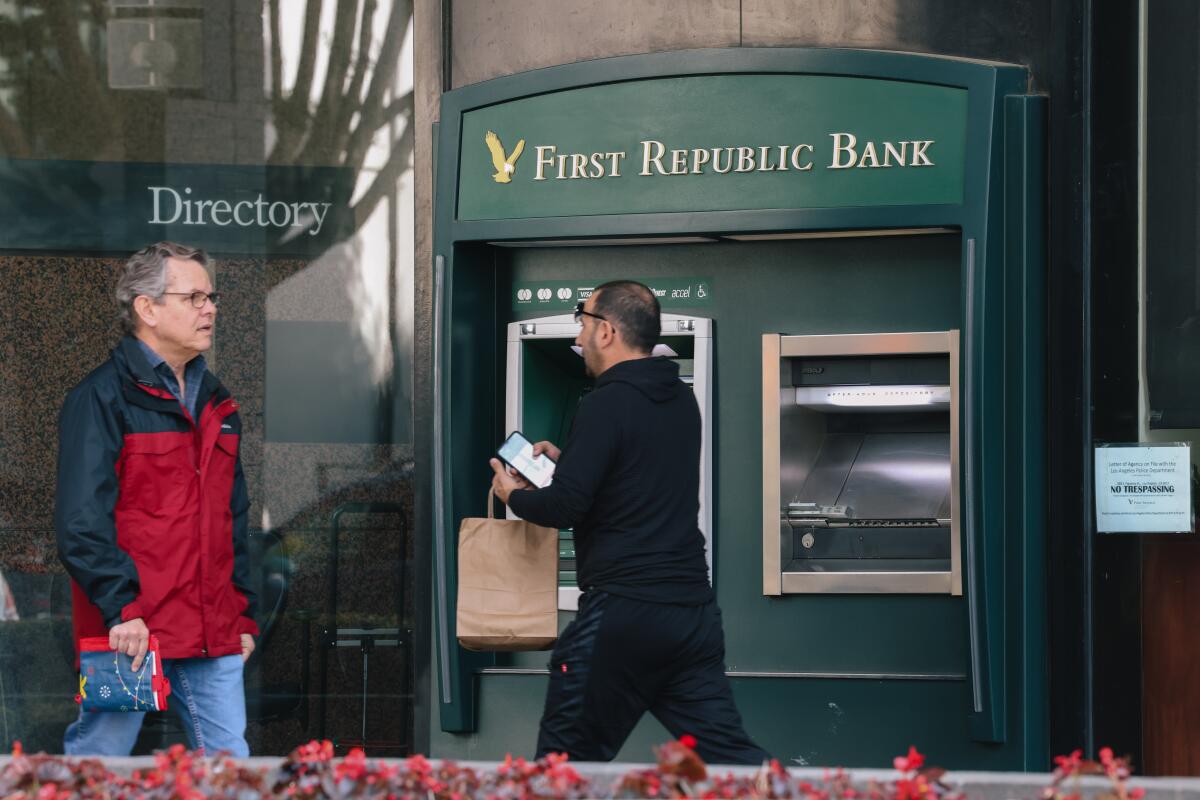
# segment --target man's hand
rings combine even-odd
[[[493,458],[489,462],[494,472],[492,487],[494,493],[501,501],[507,505],[511,491],[529,488],[530,484],[519,476],[513,473],[498,459]]]
[[[549,441],[539,441],[533,445],[532,452],[534,457],[544,454],[549,457],[552,461],[559,462],[561,455],[561,450]]]
[[[149,631],[142,618],[135,618],[110,628],[109,634],[109,644],[111,649],[118,652],[122,652],[134,658],[131,667],[136,673],[140,668],[148,649]]]
[[[241,652],[243,664],[246,662],[255,649],[255,644],[252,634],[242,633],[240,637],[242,652]]]

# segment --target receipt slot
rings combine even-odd
[[[562,447],[567,439],[578,403],[592,387],[592,380],[586,375],[583,359],[573,346],[581,327],[569,313],[508,323],[507,330],[505,425],[507,431],[521,430],[530,441],[549,440]],[[712,575],[712,471],[711,438],[712,378],[712,319],[664,313],[661,317],[661,331],[657,353],[679,363],[681,379],[693,388],[700,409],[702,442],[699,489],[699,527],[704,536],[710,579]],[[571,530],[560,531],[559,608],[576,611],[581,591],[576,582],[574,542]],[[691,469],[694,465],[680,464],[679,469]]]

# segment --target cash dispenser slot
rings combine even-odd
[[[827,336],[764,336],[764,593],[961,593],[958,513],[957,332]]]

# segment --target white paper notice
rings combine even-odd
[[[1185,443],[1166,443],[1150,445],[1108,445],[1095,447],[1095,486],[1097,531],[1104,533],[1150,533],[1193,532],[1190,446]]]

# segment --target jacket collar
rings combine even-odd
[[[136,338],[131,335],[124,335],[113,352],[112,357],[118,369],[125,378],[141,385],[165,389],[166,387],[162,379],[150,364]]]
[[[153,369],[135,337],[126,334],[112,351],[112,358],[119,372],[128,385],[126,396],[138,404],[160,411],[186,416],[177,399],[172,395],[159,374]],[[220,404],[232,396],[211,371],[206,370],[201,379],[200,391],[196,401],[197,416],[202,417],[207,406]]]

